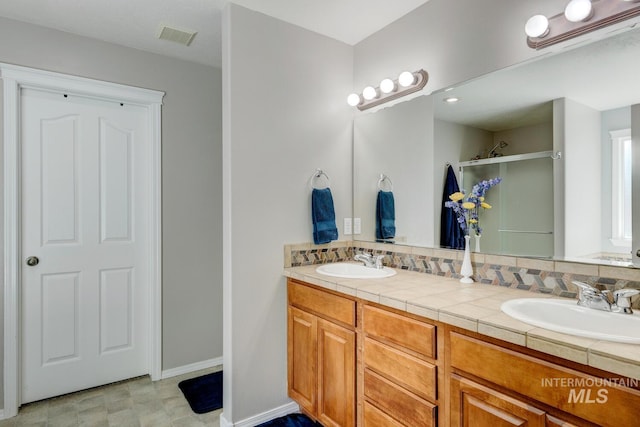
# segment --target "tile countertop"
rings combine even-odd
[[[551,298],[555,296],[480,284],[463,284],[454,279],[428,274],[398,270],[395,276],[379,279],[349,279],[327,276],[316,272],[317,265],[285,268],[283,275],[324,288],[438,321],[569,360],[635,379],[640,379],[640,345],[601,341],[559,333],[529,325],[504,314],[499,308],[504,301],[519,298]]]

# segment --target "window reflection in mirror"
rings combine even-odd
[[[612,221],[611,242],[614,246],[621,247],[629,252],[631,248],[632,231],[631,202],[632,195],[631,190],[632,177],[631,136],[631,129],[627,128],[610,132],[611,144],[611,155],[612,159],[611,166],[611,193],[612,197],[611,212]]]

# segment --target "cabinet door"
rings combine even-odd
[[[351,427],[355,425],[355,374],[356,370],[355,361],[355,332],[322,319],[318,319],[318,396],[317,417],[319,422],[326,427],[336,426]]]
[[[453,374],[451,380],[451,393],[450,397],[451,411],[451,425],[463,427],[509,427],[513,426],[528,427],[546,427],[546,416],[545,412],[526,403],[510,397],[499,392]]]
[[[296,401],[305,412],[314,415],[316,411],[317,375],[317,326],[318,320],[315,316],[290,306],[288,306],[288,392],[290,397]]]

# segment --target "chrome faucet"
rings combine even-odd
[[[354,260],[363,262],[366,267],[379,269],[383,268],[382,260],[384,257],[384,255],[374,255],[366,253],[359,253],[354,256]]]
[[[632,303],[631,298],[635,295],[640,294],[640,290],[636,289],[621,289],[613,292],[606,290],[602,291],[588,284],[577,281],[571,282],[578,287],[579,292],[578,301],[578,305],[595,309],[619,313],[632,314],[633,312],[631,307]]]

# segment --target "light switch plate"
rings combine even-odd
[[[343,233],[346,235],[350,235],[353,233],[352,228],[352,218],[344,218],[343,225]]]
[[[361,218],[353,218],[353,234],[361,234]]]

